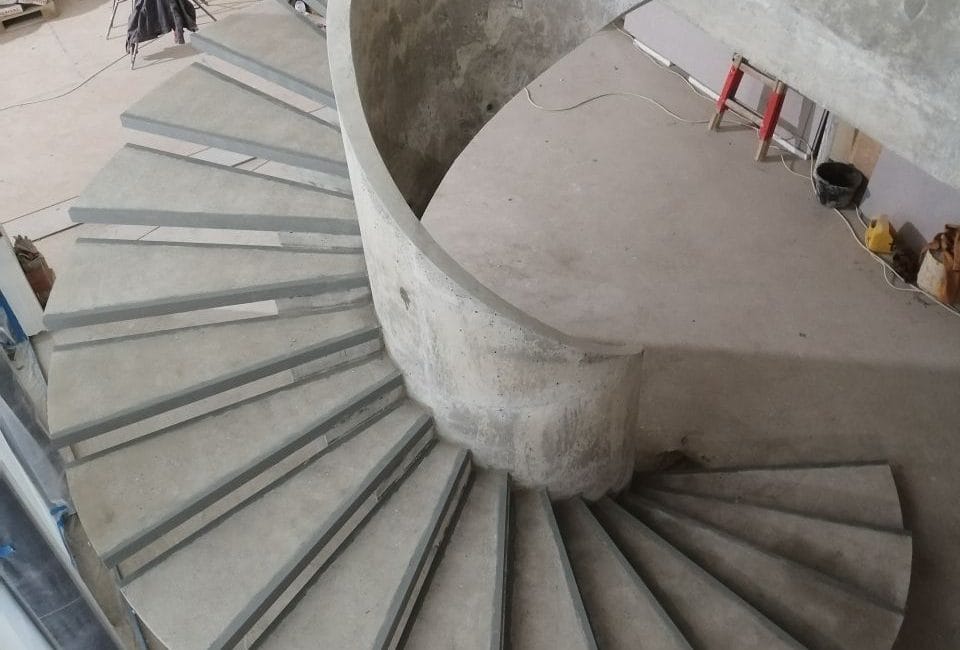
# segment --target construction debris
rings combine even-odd
[[[45,307],[56,277],[55,273],[47,264],[43,256],[29,238],[22,236],[16,236],[14,244],[14,251],[26,278],[31,288],[35,294],[41,306]]]
[[[941,302],[950,305],[960,302],[960,225],[952,224],[946,224],[943,232],[936,235],[930,243],[924,249],[922,262],[918,279],[918,286],[937,297]]]

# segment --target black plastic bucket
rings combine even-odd
[[[864,179],[863,174],[851,164],[834,162],[825,162],[816,167],[814,180],[817,195],[821,204],[842,209],[848,207],[852,202]]]

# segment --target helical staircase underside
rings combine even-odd
[[[103,561],[117,572],[123,593],[147,630],[168,648],[529,648],[879,649],[893,647],[903,618],[910,578],[912,549],[891,470],[885,463],[692,470],[639,475],[627,491],[592,502],[577,498],[552,502],[546,490],[516,483],[506,473],[475,465],[470,452],[438,437],[430,413],[405,395],[404,379],[385,353],[371,297],[321,31],[277,2],[269,1],[206,27],[191,42],[220,63],[190,65],[123,113],[126,127],[270,161],[256,172],[128,144],[99,174],[71,212],[78,222],[161,227],[152,239],[80,239],[50,298],[46,319],[56,335],[48,397],[52,440],[73,454],[67,474],[82,524]],[[215,244],[178,240],[179,227],[223,234]],[[318,105],[309,113],[263,91],[272,87]],[[253,314],[241,305],[274,300],[277,313]],[[271,243],[250,244],[243,235],[269,233]]]

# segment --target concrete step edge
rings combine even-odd
[[[398,646],[401,639],[412,619],[412,615],[421,592],[427,584],[428,578],[439,554],[439,549],[452,530],[459,512],[459,505],[463,503],[471,472],[471,466],[469,452],[461,448],[454,466],[447,478],[442,496],[434,508],[429,525],[420,538],[416,551],[401,582],[391,601],[386,618],[377,635],[376,647],[389,648]]]
[[[653,501],[634,494],[627,494],[623,498],[625,508],[643,522],[643,517],[634,511],[632,503],[662,512],[668,516],[687,523],[688,525],[706,530],[754,553],[777,560],[806,575],[867,605],[903,617],[904,611],[879,601],[872,595],[844,581],[802,564],[796,561],[768,551],[740,537]]]
[[[278,461],[330,431],[338,424],[397,389],[403,389],[403,378],[396,370],[391,375],[351,396],[341,404],[324,414],[297,436],[247,466],[240,468],[221,482],[211,486],[179,511],[170,514],[153,526],[140,532],[100,555],[107,566],[113,566],[142,549],[251,479],[275,465]],[[347,430],[329,441],[321,454],[334,450],[336,441],[357,434],[356,430]],[[377,414],[391,405],[387,404],[377,409]]]
[[[371,325],[337,337],[284,354],[219,377],[120,411],[109,416],[85,423],[51,434],[51,441],[55,447],[60,448],[85,440],[129,424],[172,410],[203,398],[211,396],[242,384],[290,369],[308,362],[379,338],[380,334],[379,325]]]
[[[572,602],[577,619],[577,623],[583,634],[586,645],[593,650],[598,650],[596,642],[582,598],[574,576],[572,568],[554,512],[550,499],[545,489],[536,490],[539,504],[543,510],[548,522],[551,533],[552,540],[556,547],[560,559],[563,575],[567,589],[567,596]]]
[[[349,178],[346,162],[341,159],[315,154],[308,155],[273,144],[236,136],[227,136],[209,132],[185,124],[171,123],[145,115],[134,113],[132,108],[121,114],[121,123],[124,127],[166,137],[182,140],[246,155]],[[201,64],[195,62],[188,69],[198,70],[219,80],[236,86],[260,99],[265,99],[294,114],[307,117],[339,133],[338,127],[239,81]],[[177,85],[176,75],[167,82],[172,88]]]
[[[499,481],[497,511],[497,541],[496,546],[497,564],[495,576],[495,587],[493,595],[493,610],[494,615],[491,621],[491,650],[504,650],[508,647],[509,637],[507,628],[509,600],[508,596],[510,532],[511,525],[510,486],[510,476],[504,472],[496,472]]]
[[[651,603],[652,607],[677,644],[692,650],[691,645],[653,592],[635,569],[586,504],[581,498],[577,497],[570,500],[574,508],[578,510],[588,524],[591,536],[600,543],[616,562],[635,589],[645,599]]]
[[[218,42],[202,32],[198,32],[190,36],[190,42],[194,47],[207,54],[248,71],[278,85],[324,105],[336,108],[335,98],[332,90],[311,84],[285,71],[269,65],[230,47]],[[326,61],[317,56],[317,65],[326,64]],[[296,16],[290,18],[296,21]],[[324,38],[323,45],[327,44]]]
[[[354,534],[362,531],[362,524],[409,473],[429,449],[434,441],[432,417],[422,414],[404,436],[369,473],[361,485],[325,523],[319,533],[301,547],[301,553],[280,570],[271,582],[264,587],[232,621],[212,645],[213,649],[233,647],[241,643],[253,644],[257,641],[248,637],[248,633],[261,623],[261,619],[285,593],[305,569],[325,550],[329,552],[316,575],[320,575],[348,544]],[[256,634],[257,639],[267,635],[297,603],[311,583],[312,579],[305,586],[292,595],[287,605]],[[336,548],[326,549],[332,543]]]
[[[734,602],[766,628],[785,642],[794,646],[799,650],[803,649],[802,645],[788,633],[759,611],[753,605],[733,591],[727,585],[640,520],[633,514],[608,496],[593,506],[594,511],[603,511],[619,513],[630,526],[636,528],[639,533],[651,539],[666,552],[675,557],[689,569],[714,585],[722,595]],[[658,598],[662,603],[667,600],[663,594],[657,594]],[[671,605],[671,609],[677,609],[676,605]]]

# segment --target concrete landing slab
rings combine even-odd
[[[360,234],[352,200],[342,195],[322,191],[310,186],[143,147],[127,145],[103,168],[70,208],[71,219],[75,222],[278,231],[297,231],[349,235]]]
[[[46,309],[45,324],[51,329],[55,329],[275,299],[324,294],[331,294],[336,305],[337,296],[367,285],[364,260],[359,254],[333,254],[305,250],[267,247],[85,239],[76,241],[70,265],[55,285]]]
[[[165,136],[346,177],[347,172],[341,137],[337,127],[201,64],[192,64],[144,97],[121,115],[122,125],[157,135]]]

